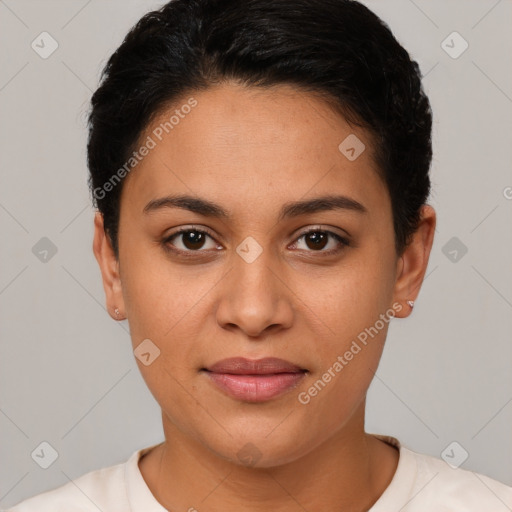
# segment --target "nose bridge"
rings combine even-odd
[[[233,258],[233,268],[232,272],[234,280],[234,285],[235,289],[230,291],[238,298],[238,305],[253,304],[258,300],[260,303],[260,307],[265,303],[274,303],[276,299],[276,295],[277,283],[275,283],[276,275],[276,262],[272,260],[271,250],[268,248],[263,248],[253,237],[247,237],[236,249],[236,254]]]
[[[236,277],[241,288],[245,288],[249,295],[261,292],[265,292],[266,297],[271,300],[276,287],[274,281],[276,277],[276,261],[273,262],[269,250],[265,250],[259,255],[253,259],[248,260],[238,254],[234,259],[234,265],[233,272]],[[247,254],[253,255],[253,248]]]
[[[256,336],[271,325],[279,325],[286,328],[291,324],[293,312],[289,297],[279,275],[279,262],[273,260],[271,249],[262,247],[254,238],[248,237],[237,247],[233,257],[232,266],[225,282],[217,313],[217,321],[222,325],[236,325],[250,336]]]

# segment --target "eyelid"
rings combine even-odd
[[[184,233],[188,232],[193,231],[207,235],[217,244],[221,244],[217,240],[215,235],[207,228],[202,226],[194,225],[190,225],[188,226],[181,227],[172,233],[164,237],[163,242],[166,247],[170,243],[172,239]],[[208,252],[204,250],[190,251],[185,251],[175,248],[173,248],[177,251],[183,253],[193,253]]]
[[[175,232],[168,236],[168,238],[172,238],[174,236],[191,231],[195,231],[206,234],[215,240],[215,236],[212,231],[205,227],[198,225],[188,225],[190,226],[186,226],[178,228]]]
[[[350,241],[350,235],[346,231],[339,228],[344,234],[334,231],[335,228],[329,226],[318,224],[320,225],[313,225],[298,233],[294,235],[294,240],[298,240],[297,239],[312,232],[321,232],[334,235],[338,237],[348,244]]]
[[[340,253],[347,247],[352,246],[350,236],[342,235],[324,226],[314,226],[307,229],[294,237],[294,240],[291,245],[296,245],[300,240],[306,236],[311,233],[322,233],[335,238],[338,243],[338,246],[332,249],[326,250],[304,250],[303,252],[310,254],[317,254],[326,256],[331,255],[336,255]]]

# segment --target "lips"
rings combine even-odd
[[[216,373],[220,373],[238,375],[266,375],[278,373],[298,373],[304,371],[299,367],[282,359],[274,358],[265,358],[257,360],[251,360],[240,357],[222,360],[207,368],[207,370]]]
[[[265,358],[257,360],[251,360],[239,357],[222,360],[204,369],[204,373],[217,388],[229,396],[238,400],[252,402],[263,402],[279,396],[296,387],[306,374],[306,370],[284,360],[276,358]]]

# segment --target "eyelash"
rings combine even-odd
[[[171,244],[172,240],[182,234],[193,232],[203,234],[208,236],[213,240],[215,240],[214,236],[206,230],[192,227],[182,228],[165,238],[162,242],[165,250],[187,257],[195,257],[199,253],[209,252],[206,250],[185,250],[178,249]],[[305,251],[309,253],[319,253],[326,256],[336,254],[342,251],[345,247],[349,247],[351,245],[348,239],[338,234],[328,230],[318,228],[314,228],[300,234],[293,243],[294,244],[311,233],[319,233],[329,235],[336,239],[341,246],[334,249],[317,251],[311,250]]]

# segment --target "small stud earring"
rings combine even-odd
[[[118,308],[115,308],[114,312],[115,312],[116,317],[119,318],[120,312]]]
[[[407,303],[410,307],[412,309],[414,306],[414,301],[410,300],[408,300]]]

